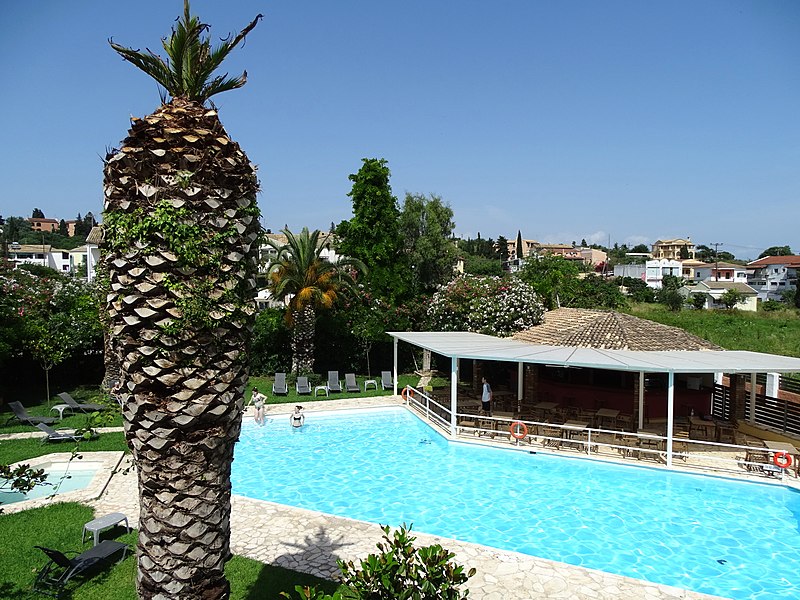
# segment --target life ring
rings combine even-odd
[[[407,387],[405,387],[401,392],[401,396],[404,401],[406,401],[410,398],[414,398],[413,390]]]
[[[528,429],[526,424],[520,421],[512,422],[509,428],[510,435],[517,440],[521,440],[525,438],[528,434]]]
[[[791,455],[786,452],[781,451],[774,454],[773,463],[777,466],[781,468],[789,468],[792,464],[792,459]]]

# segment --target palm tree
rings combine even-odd
[[[258,182],[253,165],[224,129],[214,108],[204,105],[214,94],[243,86],[247,77],[213,76],[214,71],[256,25],[261,14],[236,36],[230,36],[214,49],[204,33],[209,27],[190,14],[189,3],[184,1],[184,16],[162,42],[168,58],[129,49],[109,41],[113,49],[164,87],[161,107],[143,119],[134,118],[126,139],[106,157],[104,172],[105,199],[103,257],[108,270],[107,310],[122,369],[124,430],[138,472],[140,505],[137,585],[140,598],[199,599],[228,598],[230,587],[222,569],[230,557],[230,473],[234,443],[239,437],[247,368],[248,342],[253,323],[257,241],[259,235]]]
[[[364,264],[357,259],[343,258],[334,264],[320,257],[324,246],[319,243],[320,230],[309,232],[305,227],[298,236],[287,229],[281,230],[288,240],[282,245],[273,240],[268,240],[268,244],[277,250],[278,254],[270,269],[270,292],[276,300],[288,301],[286,315],[287,322],[292,329],[292,370],[297,373],[313,371],[314,353],[315,323],[316,310],[331,309],[342,291],[354,291],[355,282],[354,277],[355,271],[367,272]]]

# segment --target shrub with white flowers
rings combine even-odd
[[[427,310],[431,329],[442,331],[469,331],[504,337],[541,323],[545,309],[532,287],[515,277],[505,279],[491,276],[471,276],[467,275],[458,277],[446,285],[439,288],[432,298]]]

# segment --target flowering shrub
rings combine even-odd
[[[26,351],[47,370],[76,352],[101,349],[102,333],[99,322],[96,294],[92,287],[79,279],[66,277],[54,271],[51,275],[34,274],[23,268],[14,270],[0,269],[0,363],[5,358]]]
[[[505,279],[491,276],[462,276],[441,287],[433,296],[427,310],[431,330],[448,331],[469,331],[504,337],[509,336],[518,331],[527,329],[541,322],[544,314],[544,307],[532,287],[516,278]]]

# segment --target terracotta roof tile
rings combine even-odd
[[[641,351],[670,350],[718,350],[722,348],[708,341],[688,333],[684,330],[625,314],[611,311],[584,309],[562,308],[545,313],[543,323],[528,330],[515,334],[513,339],[534,344],[585,347],[601,349],[617,349]]]

